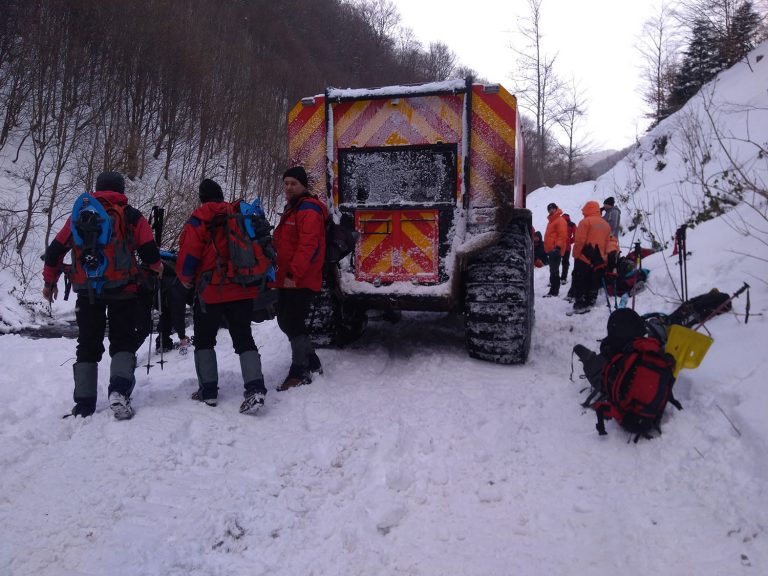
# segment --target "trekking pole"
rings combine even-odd
[[[680,269],[680,275],[681,283],[680,287],[682,303],[687,302],[688,298],[687,279],[687,263],[686,226],[682,225],[676,232],[675,240],[676,240],[678,251],[678,262]]]
[[[153,338],[152,306],[150,303],[148,312],[149,316],[149,320],[150,330],[148,341],[148,354],[146,366],[147,374],[149,374],[150,368],[153,365],[150,363],[151,355],[151,346]]]
[[[611,312],[611,308],[610,299],[607,289],[607,284],[604,275],[601,280],[602,280],[603,288],[605,292],[606,299],[607,305],[609,312]]]
[[[635,265],[635,280],[637,283],[637,279],[641,265],[641,251],[640,240],[636,241],[634,246],[636,262]],[[636,290],[632,292],[632,304],[631,304],[633,311],[635,308]]]
[[[682,248],[683,260],[684,282],[684,291],[685,301],[687,301],[689,296],[687,281],[687,241],[686,226],[681,227]]]
[[[731,296],[717,307],[692,330],[696,331],[705,325],[704,324],[717,315],[735,299],[741,295],[744,291],[749,289],[750,285],[745,282],[744,285]],[[749,292],[747,292],[747,316],[745,320],[745,325],[748,321],[749,309],[750,305],[749,296]]]
[[[160,357],[159,364],[161,368],[161,372],[164,368],[164,344],[163,339],[161,322],[162,316],[162,279],[158,277],[158,288],[156,293],[157,301],[157,307],[159,316],[158,325],[158,332],[160,340]]]

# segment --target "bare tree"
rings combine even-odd
[[[677,55],[681,45],[679,25],[675,19],[675,11],[668,2],[662,2],[656,14],[644,23],[641,37],[638,41],[637,48],[644,60],[641,67],[643,84],[642,93],[643,98],[650,110],[646,115],[651,121],[651,128],[668,115],[668,103],[674,87],[675,78],[677,71]]]
[[[384,45],[389,45],[393,43],[397,29],[400,23],[401,16],[395,4],[390,0],[360,0],[355,4],[358,9],[375,34],[377,46],[379,48]]]
[[[457,60],[456,56],[447,45],[441,42],[430,43],[428,51],[425,56],[421,65],[421,70],[426,79],[433,81],[437,81],[444,80],[451,77],[457,64]]]
[[[557,54],[549,56],[544,50],[541,23],[541,7],[544,0],[528,0],[529,14],[519,25],[519,32],[527,43],[524,50],[513,49],[517,56],[518,61],[514,78],[514,87],[523,107],[532,114],[535,124],[535,136],[527,146],[534,159],[535,176],[539,185],[546,181],[545,169],[548,163],[551,150],[548,144],[551,129],[558,121],[561,108],[560,103],[563,91],[563,84],[554,71]]]
[[[560,102],[560,110],[557,116],[557,123],[565,137],[565,144],[561,144],[561,152],[565,159],[564,170],[564,183],[570,184],[574,183],[579,160],[583,157],[585,145],[578,140],[577,135],[580,124],[586,114],[586,101],[583,91],[578,88],[575,78],[568,86],[563,89],[563,98]]]

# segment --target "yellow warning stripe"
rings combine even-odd
[[[318,108],[300,128],[296,129],[297,121],[289,125],[289,133],[291,133],[289,155],[292,156],[304,147],[311,137],[316,134],[318,130],[323,131],[324,111],[322,106],[318,106]],[[319,142],[324,145],[322,137]]]

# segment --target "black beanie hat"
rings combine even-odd
[[[123,176],[119,172],[110,171],[99,174],[96,180],[95,191],[111,191],[118,192],[122,194],[125,190],[125,184]]]
[[[615,342],[627,342],[635,338],[644,336],[646,332],[645,322],[638,313],[630,308],[620,308],[610,314],[607,324],[607,338]]]
[[[548,211],[551,209],[556,209],[559,207],[554,203],[550,203],[547,205],[547,209]]]
[[[304,168],[300,166],[297,166],[287,169],[283,175],[283,179],[290,177],[294,178],[300,182],[305,188],[308,187],[308,178],[306,172]]]
[[[615,200],[613,197],[609,197],[604,200],[604,205],[614,206],[615,204]]]
[[[222,202],[224,199],[222,190],[219,184],[210,179],[204,179],[199,186],[199,196],[201,203],[212,202]]]

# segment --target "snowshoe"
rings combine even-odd
[[[264,406],[265,400],[265,394],[258,392],[256,392],[246,396],[239,409],[240,414],[255,414]]]
[[[200,389],[198,389],[191,395],[191,399],[197,401],[201,402],[209,406],[213,407],[217,406],[217,397],[209,398],[203,398],[202,393]]]
[[[132,418],[133,414],[133,410],[130,403],[130,398],[118,392],[114,391],[109,394],[109,403],[114,415],[117,420],[127,420]]]

